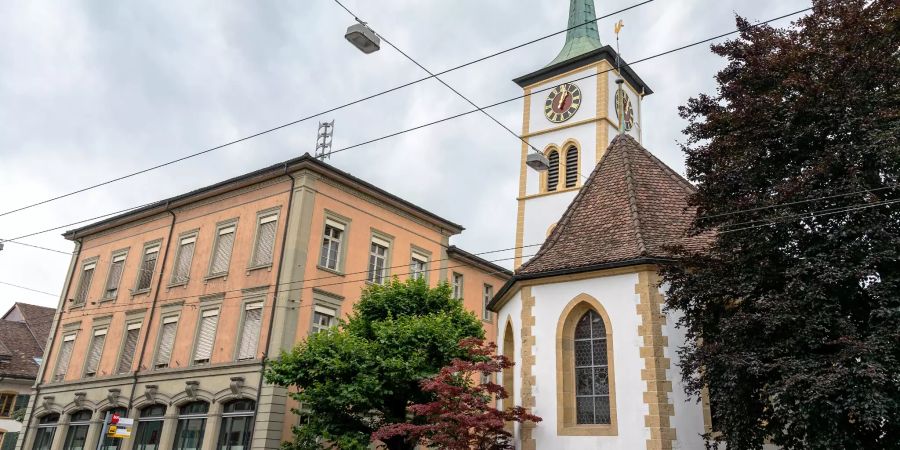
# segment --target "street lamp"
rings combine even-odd
[[[345,38],[356,47],[365,54],[369,54],[379,50],[380,48],[380,39],[375,32],[363,23],[358,23],[350,26],[345,34]]]
[[[528,153],[526,160],[526,165],[537,171],[545,171],[549,169],[549,160],[544,154],[535,152],[536,153]]]

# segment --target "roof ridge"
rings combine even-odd
[[[638,243],[640,255],[644,256],[648,253],[641,228],[641,222],[637,199],[635,180],[632,169],[630,145],[623,145],[623,154],[625,170],[625,177],[629,206],[632,216],[632,220]]]

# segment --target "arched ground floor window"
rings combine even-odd
[[[123,438],[116,438],[105,436],[100,436],[103,440],[100,449],[103,450],[119,450],[122,446]],[[120,418],[125,418],[127,415],[127,410],[124,408],[116,408],[108,411],[111,417],[112,414],[118,414]],[[101,417],[106,417],[106,412],[101,413]]]
[[[612,335],[611,323],[605,310],[597,300],[586,294],[580,294],[568,304],[561,315],[557,330],[557,385],[558,419],[557,427],[559,435],[617,435]]]
[[[209,403],[202,401],[197,401],[181,406],[179,412],[178,423],[175,435],[174,450],[200,450],[202,446],[203,442],[207,419],[207,415],[209,408]]]
[[[218,450],[240,450],[249,449],[250,437],[254,423],[255,405],[254,401],[246,399],[232,401],[225,404],[223,413],[218,442]]]
[[[93,413],[89,410],[79,410],[70,414],[69,423],[63,448],[66,450],[85,450],[85,443],[90,426],[90,421]]]
[[[160,439],[164,423],[164,418],[166,410],[166,406],[161,404],[155,404],[144,407],[140,410],[139,417],[137,421],[137,427],[135,431],[135,437],[134,450],[158,450],[160,447]]]
[[[51,413],[40,418],[36,430],[35,440],[32,449],[35,450],[50,450],[56,431],[59,418],[59,414]]]

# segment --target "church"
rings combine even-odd
[[[565,46],[549,65],[514,80],[525,93],[517,219],[515,273],[487,306],[497,314],[497,341],[500,352],[516,364],[502,374],[501,383],[510,395],[502,406],[524,406],[544,421],[514,425],[513,435],[518,449],[703,449],[702,434],[712,430],[708,402],[690,398],[684,393],[678,366],[678,350],[685,336],[676,326],[678,315],[664,310],[666,290],[658,273],[660,265],[672,259],[668,246],[677,243],[689,249],[701,249],[709,236],[686,237],[695,212],[687,203],[694,186],[642,147],[641,100],[653,92],[631,67],[621,65],[615,49],[600,42],[593,0],[571,0]],[[533,256],[523,255],[523,247],[543,243]]]

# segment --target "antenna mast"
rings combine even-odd
[[[334,120],[327,122],[319,122],[315,152],[314,154],[317,159],[322,160],[329,159],[331,152],[333,134],[334,124]]]

